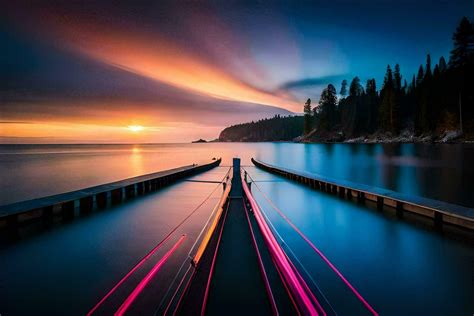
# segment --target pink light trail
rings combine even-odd
[[[258,206],[250,192],[245,181],[242,176],[242,185],[245,193],[254,211],[255,217],[265,239],[270,251],[275,259],[275,260],[290,288],[293,294],[296,298],[304,314],[311,315],[319,315],[317,307],[313,305],[313,302],[306,292],[302,282],[295,273],[284,252],[276,240],[264,219]],[[322,315],[325,315],[324,310]]]
[[[328,265],[340,278],[350,289],[363,304],[373,315],[379,315],[375,310],[362,296],[355,288],[329,260],[309,239],[306,235],[301,232],[296,225],[294,225],[282,211],[277,207],[259,187],[254,183],[255,185],[269,203],[290,226],[307,242],[310,246]]]
[[[140,282],[137,286],[122,304],[114,315],[118,316],[122,316],[128,309],[134,301],[143,290],[146,286],[161,268],[172,254],[177,250],[182,243],[183,243],[187,236],[183,234],[177,242],[158,262],[150,271]]]

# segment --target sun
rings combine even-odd
[[[144,129],[144,127],[139,125],[131,125],[127,127],[129,130],[136,133],[137,132],[143,131]]]

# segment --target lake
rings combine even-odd
[[[250,157],[281,166],[460,204],[473,207],[474,145],[376,144],[371,145],[353,144],[233,143],[210,143],[203,144],[123,145],[82,145],[0,146],[1,204],[59,193],[188,164],[210,161],[211,157],[223,157],[221,166],[193,178],[199,180],[220,180],[227,171],[233,157],[242,157],[243,167],[256,182],[251,186],[254,196],[294,259],[312,288],[319,287],[339,315],[358,315],[366,312],[327,266],[273,209],[270,200],[329,258],[381,315],[447,315],[470,315],[474,309],[474,247],[472,243],[436,230],[428,223],[407,221],[359,204],[317,191],[260,170],[251,165]],[[179,221],[211,194],[210,198],[182,229],[181,233],[193,234],[200,229],[219,195],[213,183],[181,181],[160,191],[51,229],[34,236],[0,247],[0,313],[7,315],[38,314],[61,315],[83,315],[150,249]]]
[[[355,182],[386,188],[405,193],[442,200],[474,208],[474,144],[306,144],[284,143],[207,143],[201,144],[112,145],[0,145],[0,205],[74,190],[188,164],[208,161],[213,157],[223,157],[223,165],[230,165],[232,157],[241,157],[244,165],[251,165],[250,158],[254,157],[273,164]]]

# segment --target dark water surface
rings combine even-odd
[[[382,187],[409,194],[418,195],[474,207],[474,144],[441,144],[437,145],[425,144],[305,144],[283,143],[209,143],[205,144],[112,145],[0,145],[0,205],[65,192],[183,165],[208,161],[213,157],[224,157],[223,165],[231,165],[231,157],[240,156],[245,164],[250,165],[250,158],[255,157],[271,163],[297,170],[302,170],[341,179]]]
[[[381,315],[468,315],[474,311],[474,249],[472,244],[461,242],[448,238],[426,226],[417,225],[340,198],[336,196],[313,190],[305,186],[262,171],[254,167],[246,168],[254,180],[252,191],[260,206],[284,240],[286,250],[290,247],[339,315],[367,314],[363,306],[328,266],[273,208],[271,202],[290,219],[327,257]]]
[[[255,197],[277,231],[340,315],[355,315],[366,312],[338,278],[273,209],[264,196],[268,197],[340,270],[381,315],[471,315],[474,311],[474,249],[472,244],[449,237],[426,226],[412,223],[305,187],[251,167],[245,167],[256,181],[252,188]],[[148,145],[0,146],[0,204],[59,193],[183,165],[207,161],[214,156],[223,156],[223,165],[230,165],[232,156],[241,156],[243,165],[250,165],[250,158],[254,157],[281,166],[391,189],[396,191],[438,199],[474,207],[474,145],[313,145],[281,143],[244,144],[238,143],[210,144]],[[177,223],[211,192],[215,184],[183,181],[155,193],[55,228],[31,238],[24,239],[0,248],[0,315],[54,314],[59,315],[82,315]],[[218,193],[192,218],[184,229],[194,230],[202,226],[217,200]],[[194,179],[217,180],[226,173],[227,168],[217,168]]]

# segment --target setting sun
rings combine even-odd
[[[139,125],[131,125],[127,127],[130,131],[135,132],[139,132],[144,130],[144,127]]]

